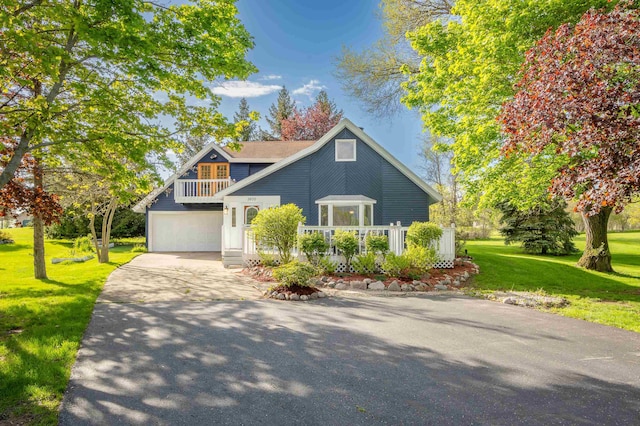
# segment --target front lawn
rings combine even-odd
[[[549,294],[565,297],[571,302],[568,307],[549,309],[554,312],[563,315],[640,332],[640,231],[621,233],[610,233],[609,238],[615,273],[609,274],[589,271],[574,267],[581,254],[564,257],[544,256],[524,254],[518,246],[505,246],[502,239],[496,238],[484,241],[469,241],[467,247],[469,254],[480,267],[480,275],[475,277],[474,287],[484,291],[497,290],[510,290],[535,292],[541,290]],[[575,239],[579,249],[584,249],[584,234]]]
[[[131,253],[131,246],[118,246],[111,250],[110,264],[99,264],[95,258],[85,263],[51,265],[51,257],[68,257],[72,242],[64,240],[46,240],[46,249],[48,280],[42,281],[33,279],[32,228],[3,230],[15,239],[15,244],[0,246],[0,424],[57,424],[58,410],[81,339],[90,319],[94,304],[108,275],[117,267],[128,262],[139,253]]]

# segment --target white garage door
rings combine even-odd
[[[221,251],[221,228],[223,221],[223,215],[221,211],[213,211],[209,212],[190,212],[178,213],[150,212],[150,219],[149,240],[150,251],[159,252],[202,251]]]

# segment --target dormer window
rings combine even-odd
[[[335,139],[335,161],[337,162],[356,161],[356,139]]]

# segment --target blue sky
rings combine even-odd
[[[247,58],[260,70],[245,82],[226,82],[214,89],[222,98],[221,112],[232,118],[242,95],[246,97],[251,108],[266,116],[269,107],[277,98],[277,92],[283,84],[293,93],[293,99],[303,105],[308,105],[320,89],[324,88],[349,119],[355,123],[400,160],[417,172],[420,164],[418,156],[422,127],[418,113],[406,110],[388,120],[375,119],[366,114],[356,100],[343,93],[339,83],[333,75],[336,60],[344,45],[359,50],[376,42],[382,35],[381,22],[377,18],[378,0],[238,0],[237,5],[241,21],[254,38],[255,46]],[[266,126],[263,118],[260,125]]]

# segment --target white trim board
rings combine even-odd
[[[346,118],[342,120],[313,145],[258,172],[217,193],[214,197],[222,199],[225,196],[230,195],[237,191],[315,152],[332,140],[345,128],[349,130],[358,138],[363,141],[420,188],[438,202],[442,200],[442,196],[418,176],[393,156],[356,125]]]

